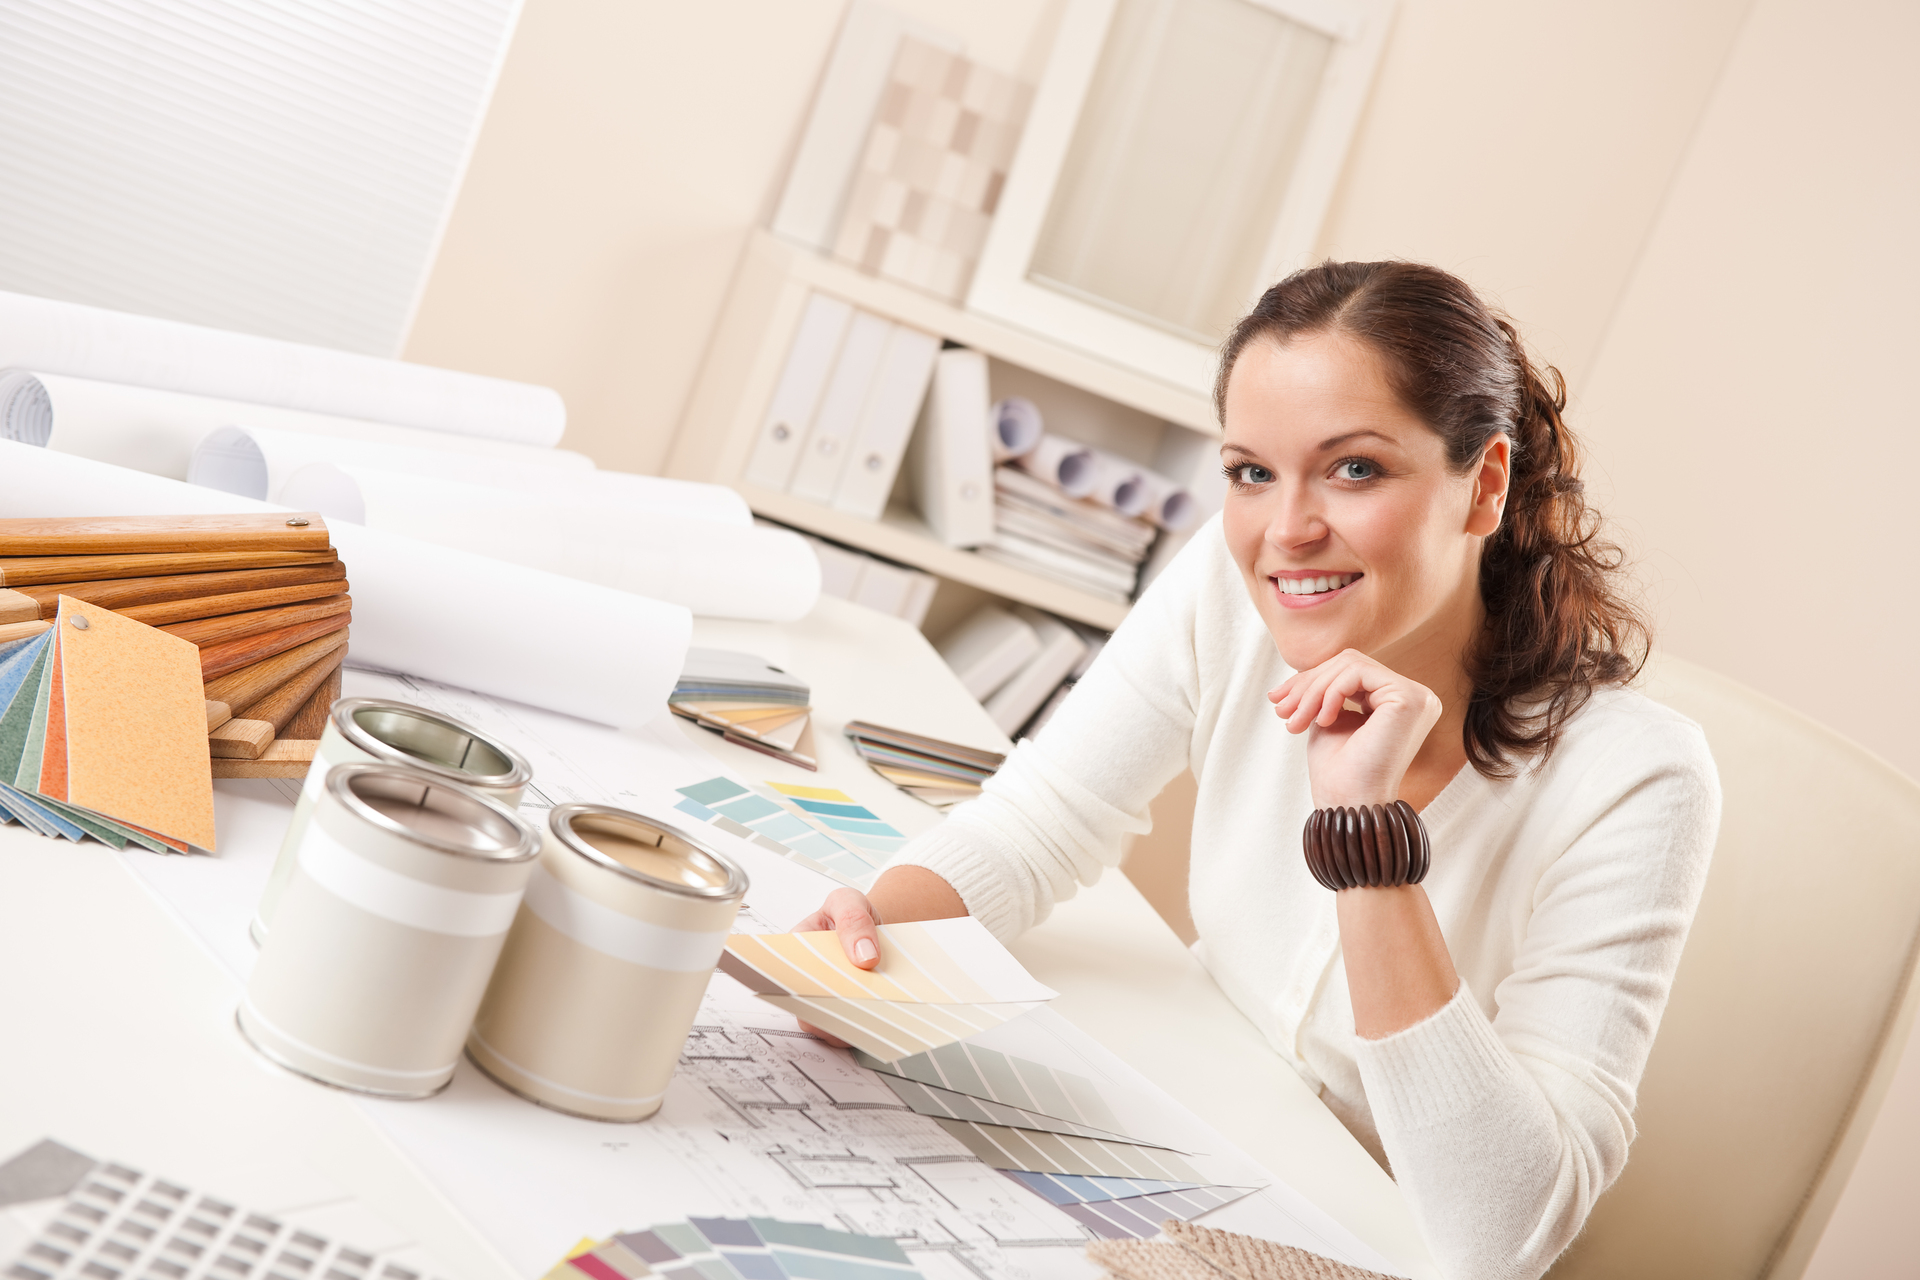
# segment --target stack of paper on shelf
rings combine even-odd
[[[1014,613],[1032,627],[1041,645],[1037,653],[983,703],[1001,731],[1013,737],[1026,725],[1083,660],[1090,646],[1078,629],[1058,619],[1024,606],[1015,606]]]
[[[212,851],[215,841],[211,778],[206,745],[206,715],[197,652],[190,643],[68,596],[59,601],[51,629],[13,645],[0,661],[0,814],[44,835],[96,839],[120,849],[130,843],[160,852]]]
[[[887,1062],[956,1042],[1035,1008],[1058,994],[1033,979],[993,936],[972,917],[879,926],[881,960],[872,971],[858,969],[846,958],[837,934],[830,931],[773,935],[732,935],[719,966],[766,1002]]]
[[[191,645],[204,688],[201,728],[215,777],[305,776],[338,686],[353,607],[344,570],[323,519],[312,513],[0,519],[0,645],[46,631],[65,598],[99,607]]]
[[[1150,551],[1159,530],[1146,519],[1126,516],[1094,501],[1069,498],[1054,487],[1017,468],[1004,465],[994,469],[995,502],[993,539],[978,550],[984,556],[1036,572],[1105,598],[1126,601],[1134,593],[1140,565]]]
[[[754,656],[726,650],[690,648],[684,670],[668,702],[674,713],[721,734],[728,742],[775,757],[811,771],[817,769],[817,753],[813,744],[810,721],[810,689],[804,682]]]
[[[1004,763],[1005,756],[857,720],[848,724],[845,731],[857,750],[875,772],[909,794],[936,807],[945,808],[979,795],[981,783]]]
[[[642,1230],[623,1232],[602,1241],[584,1240],[541,1280],[634,1280],[651,1274],[689,1280],[917,1280],[922,1275],[894,1239],[848,1232],[819,1225],[762,1218],[693,1218],[683,1222],[659,1223]]]
[[[906,836],[839,790],[771,783],[751,788],[721,776],[677,789],[683,799],[675,806],[679,811],[856,888],[866,885],[906,843]]]

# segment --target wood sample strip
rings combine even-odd
[[[0,557],[0,586],[11,587],[149,576],[316,565],[338,560],[335,551],[278,551],[196,552],[75,556]]]
[[[116,610],[123,616],[154,626],[164,628],[172,624],[214,618],[345,595],[349,589],[348,581],[343,577],[324,581],[262,590],[133,606]]]
[[[351,598],[343,594],[320,600],[182,622],[159,627],[163,631],[204,648],[351,612]]]
[[[271,723],[275,735],[286,734],[291,723],[304,706],[339,670],[344,659],[344,651],[337,651],[309,667],[258,701],[244,708],[240,714],[246,718]],[[288,735],[298,737],[310,736],[317,738],[319,733]]]
[[[39,602],[32,597],[16,591],[0,589],[0,624],[9,624],[40,619]]]
[[[0,643],[31,638],[49,630],[52,626],[51,622],[43,620],[29,620],[0,624]]]
[[[231,719],[208,734],[208,742],[211,758],[258,759],[274,740],[274,728],[270,723],[247,719]]]
[[[213,778],[250,778],[271,777],[304,778],[309,771],[319,744],[317,740],[278,739],[274,741],[258,759],[215,758],[210,763]]]
[[[232,718],[232,712],[227,703],[216,701],[206,701],[207,725],[209,733]]]
[[[348,635],[342,631],[309,642],[205,683],[204,699],[243,707],[251,705],[314,663],[347,646]]]
[[[330,542],[324,519],[317,513],[267,512],[164,516],[124,516],[0,519],[0,556],[85,555],[202,551],[244,551],[325,550]]]
[[[200,650],[203,680],[210,681],[302,645],[312,640],[346,630],[351,615],[343,614],[208,646]]]
[[[59,595],[67,595],[133,616],[130,609],[150,604],[212,597],[301,585],[338,583],[337,590],[345,591],[345,566],[336,560],[314,566],[185,574],[22,586],[17,592],[39,601],[42,618],[53,618]],[[135,618],[156,626],[149,618]]]
[[[302,705],[292,719],[280,732],[281,737],[291,739],[319,739],[324,733],[333,704],[343,695],[344,654],[340,654],[340,663],[333,666],[327,678]]]

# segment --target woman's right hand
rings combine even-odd
[[[836,931],[846,956],[858,968],[871,969],[879,963],[880,955],[876,927],[881,921],[868,897],[854,888],[840,888],[829,894],[819,911],[794,926],[794,932]]]

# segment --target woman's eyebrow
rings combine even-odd
[[[1373,429],[1362,429],[1326,439],[1318,444],[1318,451],[1324,452],[1332,450],[1358,439],[1370,436],[1384,443],[1398,447],[1399,442],[1392,437]]]

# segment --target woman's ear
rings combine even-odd
[[[1503,432],[1495,435],[1484,449],[1474,481],[1473,500],[1468,515],[1466,530],[1471,535],[1486,537],[1497,531],[1503,517],[1510,479],[1511,445],[1509,437]]]

